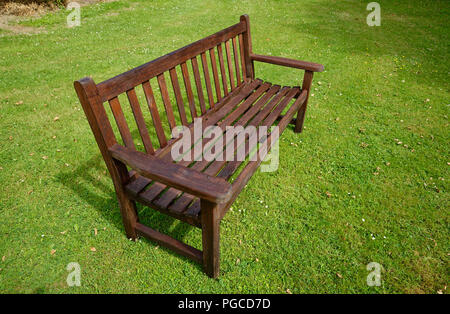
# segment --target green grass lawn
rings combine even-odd
[[[43,27],[45,32],[33,35],[17,35],[2,30],[0,35],[0,292],[49,293],[308,293],[445,293],[449,281],[449,193],[450,167],[449,144],[449,27],[450,3],[446,1],[380,1],[382,18],[381,27],[369,27],[366,23],[366,1],[317,0],[277,1],[165,1],[125,0],[81,7],[81,27],[67,28],[65,10],[21,23],[27,26]],[[300,135],[287,128],[280,141],[280,169],[272,173],[256,173],[221,223],[221,275],[218,280],[209,279],[197,264],[143,239],[133,243],[126,238],[112,184],[73,87],[74,80],[90,75],[98,82],[146,62],[237,22],[242,13],[250,14],[254,52],[295,58],[324,64],[326,71],[315,76],[304,132]],[[139,211],[149,225],[197,247],[201,247],[201,231],[145,208]],[[256,63],[256,76],[275,83],[291,85],[301,85],[302,71]],[[366,264],[376,262],[383,266],[381,287],[368,287]],[[81,265],[81,287],[68,287],[66,265],[75,261]]]

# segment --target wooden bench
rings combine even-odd
[[[173,138],[170,131],[181,124],[192,129],[194,118],[202,118],[203,127],[217,125],[225,134],[227,126],[235,125],[248,126],[278,126],[280,135],[289,123],[293,123],[295,132],[301,132],[305,115],[313,73],[323,71],[323,65],[277,57],[253,54],[248,15],[243,15],[237,24],[122,74],[97,84],[89,76],[73,83],[114,184],[127,237],[134,239],[141,235],[202,264],[206,273],[211,277],[217,277],[219,273],[219,223],[252,175],[261,164],[261,159],[245,162],[237,160],[227,161],[201,159],[196,161],[174,161],[170,153],[173,146],[181,137]],[[150,228],[139,222],[135,201],[202,229],[202,251]],[[262,62],[305,70],[302,87],[279,86],[255,78],[254,61]],[[136,132],[132,132],[119,99],[125,95],[130,105],[132,116],[135,120]],[[157,83],[161,96],[161,105],[157,106],[158,93],[152,92]],[[147,104],[149,112],[142,108],[139,99]],[[112,127],[109,116],[114,117],[117,127]],[[123,145],[119,144],[115,133],[120,133]],[[166,77],[170,77],[172,89],[167,86]],[[267,139],[269,148],[272,144],[270,135]],[[249,153],[252,147],[246,147],[245,154]],[[184,89],[179,86],[182,78]],[[138,91],[144,95],[139,97]],[[144,113],[149,116],[145,120]]]

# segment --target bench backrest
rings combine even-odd
[[[240,85],[254,78],[252,63],[250,59],[251,41],[248,15],[243,15],[238,23],[214,34],[96,85],[89,77],[75,82],[75,87],[97,141],[104,157],[108,148],[117,142],[114,130],[119,133],[124,145],[134,150],[142,148],[149,154],[154,154],[169,144],[171,130],[178,125],[190,125],[194,118],[204,114]],[[143,101],[147,103],[152,122],[144,118],[142,106]],[[127,120],[134,119],[136,128],[134,133]],[[110,116],[114,117],[117,127],[111,127]],[[110,112],[108,116],[107,107],[103,103],[109,103]],[[128,100],[130,107],[121,106]],[[159,93],[154,93],[154,88],[159,89]],[[184,87],[179,83],[182,79]],[[168,80],[172,81],[169,87]]]

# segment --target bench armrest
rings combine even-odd
[[[109,150],[113,158],[122,162],[129,166],[141,175],[145,177],[162,183],[193,195],[200,198],[219,204],[228,201],[231,197],[231,184],[224,179],[211,176],[198,171],[163,160],[154,156],[135,151],[115,143]]]
[[[251,54],[250,57],[252,60],[262,62],[279,65],[289,67],[301,69],[314,72],[322,72],[324,69],[324,65],[305,61],[295,60],[291,59],[282,57],[268,56],[263,55]]]

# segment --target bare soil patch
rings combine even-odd
[[[35,2],[25,3],[19,2],[21,1],[0,0],[0,29],[6,30],[15,34],[35,34],[45,32],[45,28],[38,28],[20,25],[16,23],[32,17],[38,17],[53,11],[62,9],[52,3],[39,3]],[[105,2],[116,1],[114,0],[73,0],[84,6],[99,2]],[[66,0],[65,3],[71,2],[70,0]]]

